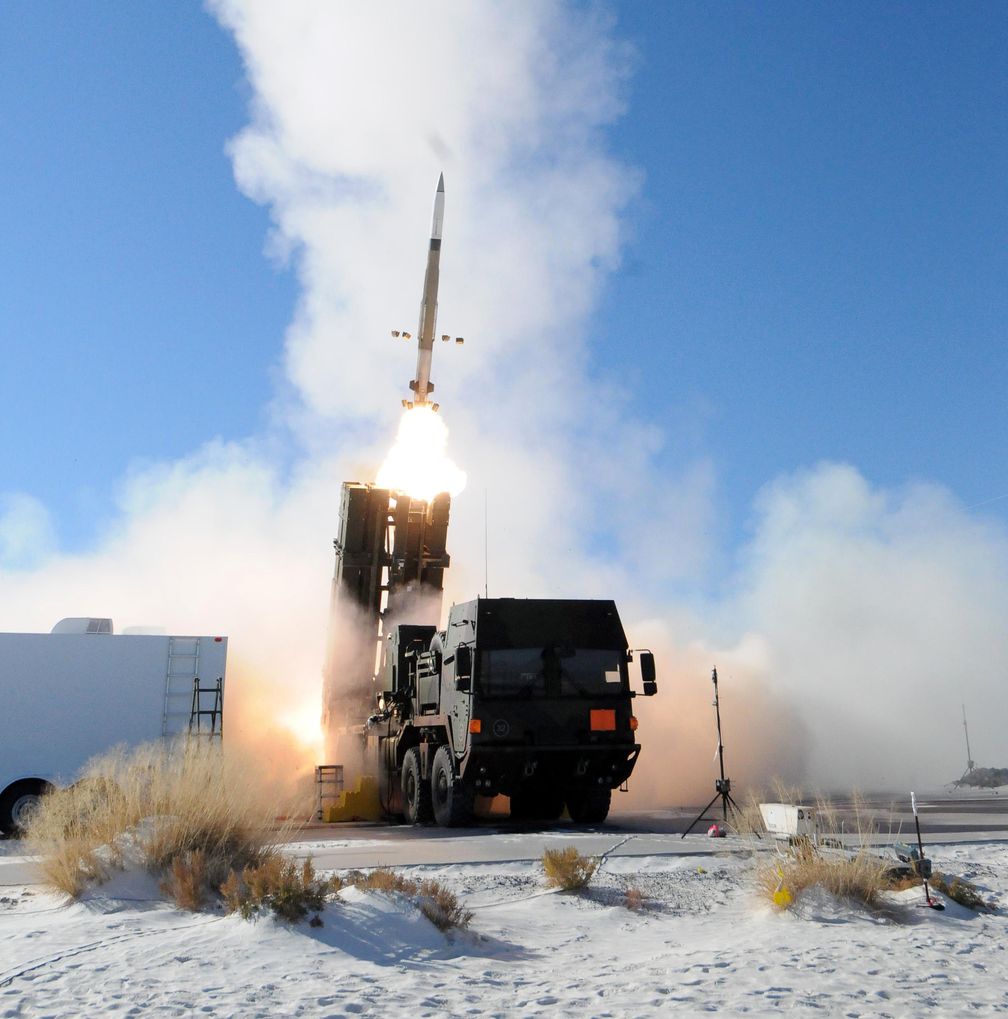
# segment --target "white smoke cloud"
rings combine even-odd
[[[16,568],[30,566],[45,558],[55,547],[55,533],[50,515],[44,504],[34,497],[25,493],[10,493],[0,496],[0,568]]]
[[[973,708],[976,744],[1001,761],[1007,748],[1000,721],[1008,704],[1001,678],[1008,660],[1008,631],[1003,623],[1008,605],[1008,537],[1002,527],[972,516],[950,493],[937,485],[917,483],[893,490],[873,488],[852,466],[821,465],[768,486],[758,503],[759,524],[740,578],[743,593],[734,609],[737,619],[760,634],[768,650],[767,670],[777,689],[804,708],[814,736],[817,769],[823,782],[833,774],[867,784],[906,788],[911,781],[939,781],[958,776],[966,764],[958,711],[961,700]]]
[[[853,468],[826,464],[769,485],[757,504],[753,539],[721,598],[703,610],[678,605],[667,591],[699,577],[712,557],[716,465],[706,460],[681,463],[673,475],[655,468],[663,436],[634,415],[612,380],[587,379],[586,323],[604,277],[619,263],[622,212],[641,184],[639,175],[606,150],[605,127],[624,111],[623,88],[635,60],[604,14],[565,4],[370,4],[217,0],[209,7],[240,47],[252,91],[249,125],[230,146],[238,187],[270,210],[274,226],[268,249],[293,264],[303,287],[299,308],[284,340],[285,381],[275,407],[275,431],[240,443],[210,443],[190,457],[133,474],[123,484],[120,514],[93,550],[56,554],[43,507],[31,501],[8,506],[0,520],[0,615],[5,629],[47,629],[60,615],[110,614],[119,622],[160,622],[173,631],[227,631],[244,682],[260,706],[239,716],[251,737],[265,715],[318,698],[340,481],[372,478],[394,436],[416,351],[389,336],[390,328],[414,328],[435,182],[443,169],[447,193],[439,325],[468,342],[437,347],[432,371],[450,435],[448,453],[468,473],[468,487],[453,506],[448,600],[469,598],[488,581],[491,594],[617,597],[634,645],[651,641],[661,654],[662,695],[639,705],[644,786],[671,800],[707,792],[713,741],[708,678],[712,663],[723,671],[727,742],[744,774],[755,779],[776,771],[828,784],[939,780],[957,773],[959,697],[1004,714],[1005,696],[989,678],[1004,671],[1007,649],[999,622],[1008,607],[1005,533],[972,517],[946,491],[922,484],[894,492],[875,490]],[[1005,746],[995,726],[977,719],[978,741],[995,757]],[[488,508],[489,572],[483,577],[484,492]]]

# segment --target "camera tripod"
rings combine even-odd
[[[711,677],[714,689],[714,698],[713,705],[715,709],[718,743],[718,751],[720,778],[715,780],[715,795],[681,835],[682,839],[698,824],[708,810],[720,799],[721,803],[724,823],[727,823],[729,808],[740,814],[740,809],[731,794],[731,780],[725,776],[724,753],[719,704],[718,681],[716,666],[712,671]]]

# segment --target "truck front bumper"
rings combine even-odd
[[[526,745],[473,745],[462,770],[462,778],[474,783],[477,793],[483,795],[510,794],[514,789],[531,784],[544,785],[566,790],[603,787],[616,788],[628,779],[636,763],[641,747],[635,743],[587,744],[530,747]]]

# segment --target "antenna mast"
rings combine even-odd
[[[701,820],[706,812],[720,799],[722,808],[723,820],[727,825],[729,809],[733,809],[737,815],[742,813],[730,792],[731,786],[731,780],[725,776],[724,751],[721,723],[717,671],[715,666],[712,670],[711,679],[714,690],[714,697],[713,706],[715,710],[717,734],[717,750],[720,778],[715,780],[716,793],[707,805],[693,821],[682,834],[681,839],[685,837]],[[754,832],[759,839],[759,832]]]
[[[967,768],[966,775],[970,774],[975,768],[975,763],[972,758],[969,741],[967,721],[964,702],[962,708],[963,725],[964,729],[967,753]]]

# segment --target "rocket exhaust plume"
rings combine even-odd
[[[414,498],[429,501],[442,492],[448,492],[453,498],[465,488],[466,474],[447,455],[448,430],[441,417],[428,406],[416,406],[405,412],[400,422],[396,439],[377,475],[376,483],[381,487],[403,492]]]

